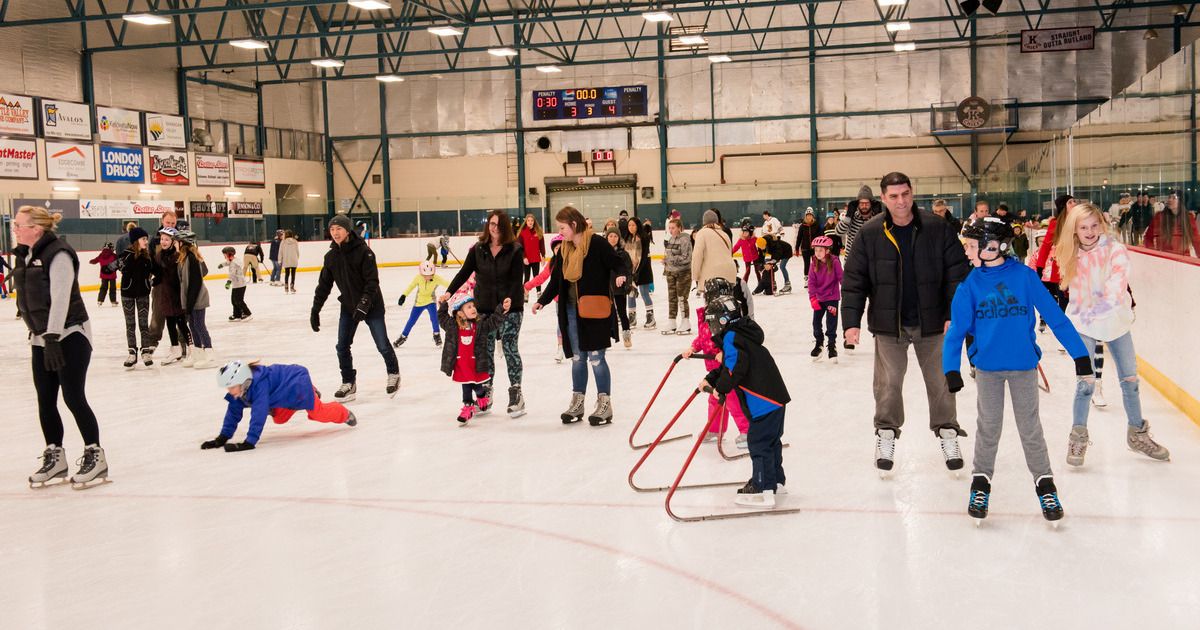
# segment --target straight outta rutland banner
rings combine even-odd
[[[101,145],[101,182],[144,183],[144,157],[141,147],[135,148],[120,147]]]

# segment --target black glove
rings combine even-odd
[[[361,322],[365,319],[367,315],[367,311],[363,310],[361,306],[353,312],[352,316],[355,322]]]
[[[398,301],[398,305],[402,305],[401,306],[405,303],[407,295],[403,294],[399,297]]]
[[[964,383],[959,371],[946,372],[945,376],[949,391],[955,393],[963,389]]]
[[[206,450],[220,447],[225,445],[228,440],[228,438],[220,434],[217,438],[202,443],[201,448],[202,450]]]
[[[1091,376],[1094,374],[1090,357],[1086,356],[1074,359],[1076,375],[1079,376]]]
[[[352,315],[356,323],[357,322],[361,322],[366,318],[371,308],[371,298],[364,296],[357,305],[355,310]]]
[[[319,332],[320,328],[320,310],[313,309],[310,314],[310,324],[313,332]]]
[[[238,443],[224,444],[224,449],[226,453],[253,450],[256,445],[246,442],[242,442]]]
[[[44,366],[47,371],[57,372],[65,366],[65,362],[58,334],[45,334],[42,336],[44,344]]]

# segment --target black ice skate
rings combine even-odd
[[[947,468],[952,471],[957,471],[963,468],[963,461],[958,442],[958,431],[953,428],[941,428],[938,433],[940,440],[940,444],[945,460]]]
[[[433,337],[434,343],[435,341],[435,346],[440,348],[442,345],[442,338],[440,333],[434,333]]]
[[[344,403],[352,401],[356,399],[356,384],[352,383],[343,383],[334,394],[334,401],[340,403]]]
[[[507,409],[508,415],[512,418],[516,418],[526,414],[525,403],[520,385],[515,385],[509,387],[509,401]]]
[[[345,421],[345,425],[353,427],[357,425],[357,419],[355,415],[352,411],[348,411],[349,414],[347,420]]]
[[[137,360],[137,355],[136,350],[131,349],[128,354],[127,358],[123,363],[124,368],[128,370],[132,370],[136,366]]]
[[[876,464],[877,468],[880,472],[881,478],[887,471],[891,471],[894,465],[894,458],[896,434],[894,430],[890,429],[877,429]]]
[[[402,334],[393,342],[393,347],[398,348],[404,344],[408,337]]]
[[[822,357],[824,349],[822,342],[816,342],[813,349],[810,353],[810,356],[814,362],[820,361]]]
[[[990,481],[986,475],[976,474],[973,478],[968,506],[968,513],[974,520],[977,527],[987,515],[990,492]]]
[[[828,357],[831,363],[838,363],[838,352],[836,349],[836,343],[831,343],[828,348]]]
[[[1057,495],[1057,490],[1051,475],[1045,475],[1038,478],[1036,482],[1036,490],[1044,518],[1048,521],[1057,529],[1058,523],[1064,516],[1064,511]]]
[[[848,342],[844,342],[843,344],[843,348],[847,350],[853,351],[855,348],[855,344],[852,344]]]

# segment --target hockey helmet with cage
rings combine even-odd
[[[713,292],[706,298],[705,313],[705,321],[714,339],[719,339],[732,323],[740,319],[743,313],[742,309],[735,296],[731,294],[724,294],[717,292]]]
[[[226,389],[238,385],[242,385],[244,389],[248,388],[249,384],[252,380],[252,372],[250,364],[239,360],[232,360],[218,370],[217,378],[217,382],[220,387]]]

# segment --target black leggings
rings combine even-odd
[[[55,373],[44,368],[44,347],[32,346],[32,372],[38,400],[39,417],[46,444],[63,446],[64,426],[57,406],[60,388],[63,400],[74,417],[85,445],[99,445],[99,432],[96,418],[86,399],[85,390],[86,377],[92,353],[92,346],[82,333],[72,333],[60,341],[65,363],[64,367]]]
[[[172,346],[190,345],[190,337],[185,315],[166,317],[164,326],[168,332],[170,341]]]
[[[296,272],[297,268],[295,267],[286,267],[284,270],[284,286],[294,286]]]
[[[524,265],[524,270],[523,281],[526,282],[535,277],[540,273],[540,262],[534,262],[532,263],[528,263]]]
[[[116,292],[117,290],[117,280],[102,279],[99,291],[98,300],[98,304],[103,304],[106,294],[108,295],[109,299],[114,305],[117,304]]]
[[[621,331],[628,331],[630,328],[626,301],[622,296],[618,295],[616,299],[614,299],[614,305],[619,321]]]

